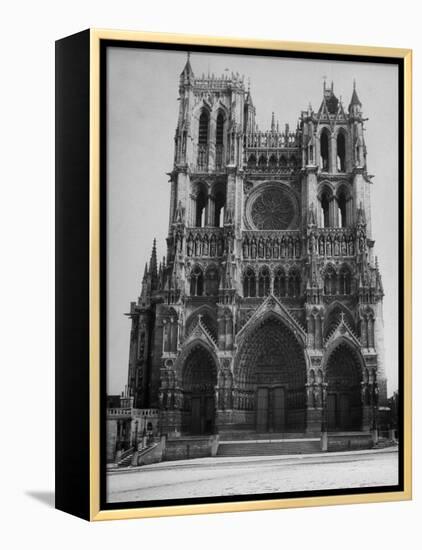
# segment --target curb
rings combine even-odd
[[[121,468],[111,468],[106,470],[106,474],[115,475],[126,473],[134,473],[142,471],[150,471],[174,469],[199,468],[206,466],[220,466],[255,462],[258,463],[279,461],[280,462],[296,460],[306,461],[311,459],[320,458],[329,459],[333,457],[346,457],[361,456],[377,454],[385,454],[398,452],[399,448],[397,445],[380,449],[371,449],[351,451],[310,453],[285,455],[250,456],[240,457],[210,457],[196,458],[188,460],[170,461],[164,461],[152,464],[141,466]]]

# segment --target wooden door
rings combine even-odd
[[[268,432],[268,402],[269,392],[268,388],[261,387],[257,391],[257,407],[256,428],[257,432]]]
[[[201,433],[202,429],[202,425],[201,402],[201,396],[192,397],[191,404],[191,434],[197,434]]]
[[[335,430],[337,426],[336,417],[337,419],[337,395],[330,393],[327,396],[327,422],[329,430]]]
[[[350,400],[349,395],[345,394],[341,394],[339,402],[339,427],[342,429],[348,429],[351,425],[351,419]]]
[[[208,434],[213,433],[214,423],[214,411],[215,407],[214,402],[214,397],[210,396],[205,396],[205,411],[204,418],[205,422],[204,429],[204,433]]]
[[[278,432],[284,431],[285,425],[285,393],[283,387],[275,387],[272,392],[272,424],[273,431]]]

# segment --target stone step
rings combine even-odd
[[[236,431],[225,431],[219,432],[220,441],[245,440],[269,440],[311,438],[318,438],[321,433],[312,433],[306,434],[303,432],[266,432],[260,433],[253,431],[243,431],[240,430]]]
[[[119,469],[121,467],[126,467],[131,465],[132,461],[133,453],[128,454],[126,457],[119,461],[118,465]]]
[[[265,456],[289,454],[303,454],[316,453],[321,451],[320,439],[288,439],[278,440],[270,442],[266,441],[240,441],[220,442],[218,449],[217,456],[225,457],[248,456]]]

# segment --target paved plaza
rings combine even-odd
[[[394,485],[398,483],[398,456],[397,447],[374,451],[361,451],[325,454],[230,458],[207,458],[160,463],[121,471],[109,472],[107,478],[108,502],[119,502],[216,496],[268,493]]]

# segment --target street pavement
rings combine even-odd
[[[300,455],[231,458],[227,457],[206,458],[171,462],[164,462],[117,472],[109,472],[107,476],[107,493],[109,502],[140,501],[219,496],[231,496],[253,494],[304,491],[394,485],[398,483],[398,456],[397,447],[382,450]]]

